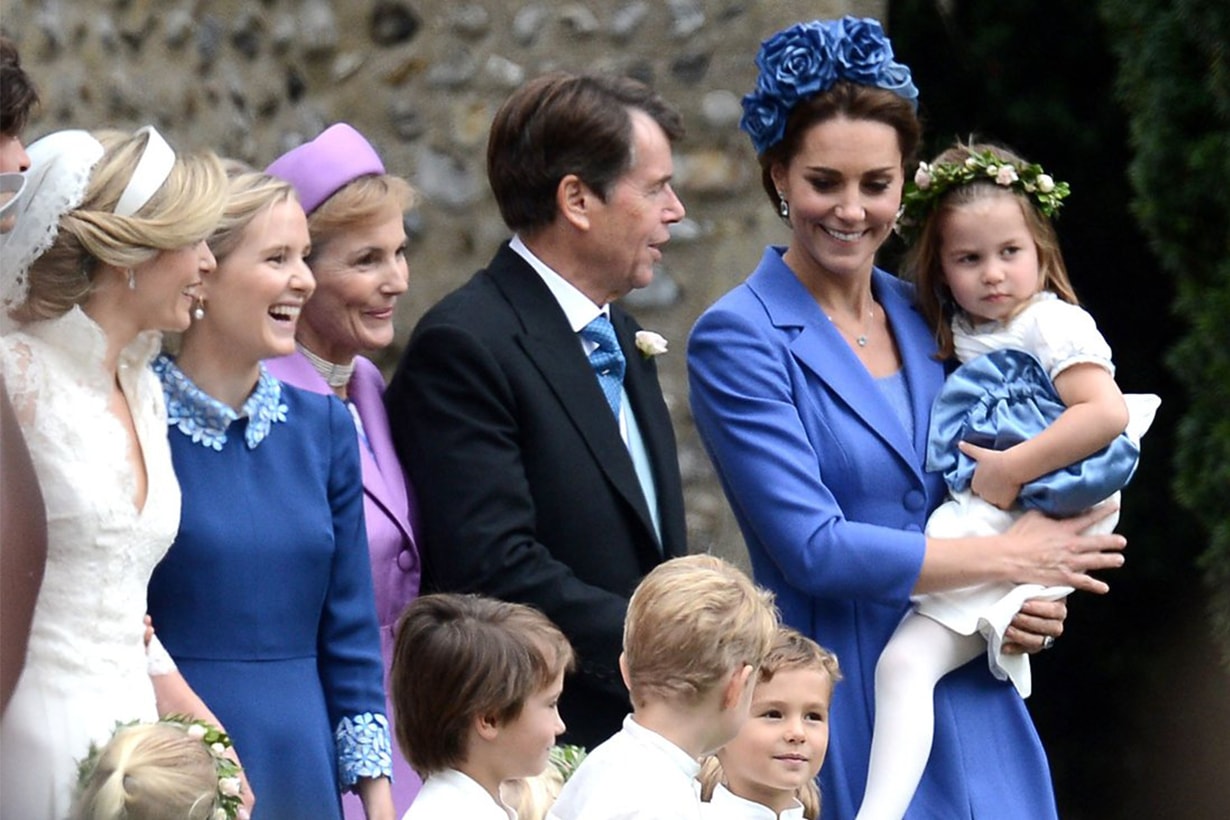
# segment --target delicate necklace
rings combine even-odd
[[[859,348],[865,348],[868,343],[868,332],[867,325],[865,322],[861,333],[855,336],[855,341]],[[839,331],[848,332],[834,321],[833,316],[826,312],[826,316],[829,320]],[[867,318],[870,322],[874,317],[874,307],[868,310]]]
[[[344,387],[349,383],[355,369],[354,360],[346,364],[334,363],[324,359],[297,342],[296,347],[309,361],[331,388],[336,389]]]

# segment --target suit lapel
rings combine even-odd
[[[921,454],[925,449],[926,427],[930,409],[920,407],[916,396],[932,394],[919,392],[921,386],[915,378],[908,381],[915,422],[915,440],[910,439],[905,429],[884,398],[882,391],[834,326],[824,316],[809,293],[773,250],[766,252],[766,261],[749,280],[748,285],[762,300],[775,327],[791,335],[790,347],[792,354],[801,365],[816,376],[857,417],[892,449],[912,472],[921,475]],[[912,332],[902,332],[904,327],[918,318],[908,316],[914,311],[908,302],[879,278],[889,276],[876,270],[873,274],[873,288],[890,321],[908,374],[923,356]]]
[[[590,453],[621,497],[634,509],[652,538],[656,538],[647,506],[632,461],[614,418],[577,337],[551,292],[528,264],[505,244],[487,271],[520,320],[522,331],[517,341],[585,442]],[[630,365],[635,351],[622,333],[620,341]],[[628,391],[635,412],[638,403]]]

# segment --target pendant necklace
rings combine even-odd
[[[868,333],[865,324],[862,332],[855,337],[855,341],[858,347],[865,348],[868,343]],[[834,321],[832,314],[825,314],[829,320],[839,331],[846,332],[843,328]],[[874,318],[874,307],[868,310],[867,318],[869,320]]]

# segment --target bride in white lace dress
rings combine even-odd
[[[147,365],[160,346],[160,331],[186,329],[201,277],[216,266],[205,241],[220,217],[225,191],[225,173],[213,155],[177,156],[156,131],[144,129],[133,134],[60,131],[30,145],[31,166],[14,230],[0,237],[0,330],[18,329],[0,337],[0,371],[31,453],[47,511],[48,551],[45,574],[35,608],[24,670],[0,725],[0,817],[58,820],[68,813],[78,763],[92,743],[105,744],[118,721],[157,719],[161,706],[184,706],[178,690],[156,689],[147,669],[143,622],[148,579],[177,533],[181,495],[172,470],[161,386]]]

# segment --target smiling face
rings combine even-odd
[[[749,717],[737,736],[718,752],[729,789],[738,796],[768,806],[778,812],[794,804],[798,789],[817,774],[826,754],[829,736],[828,716],[833,684],[827,673],[815,667],[781,668],[770,680],[757,683],[753,695]]]
[[[313,254],[311,265],[317,284],[316,292],[305,307],[298,333],[299,341],[315,354],[335,363],[347,364],[358,354],[383,348],[392,342],[394,337],[393,318],[398,297],[407,290],[409,272],[406,257],[406,238],[401,210],[391,203],[380,215],[364,225],[346,229]]]
[[[206,332],[220,341],[231,356],[246,363],[294,352],[294,334],[302,307],[316,286],[304,259],[311,250],[307,224],[302,207],[293,199],[283,199],[260,211],[243,230],[239,243],[222,261],[215,272],[205,278],[202,290],[207,300],[206,317],[193,332]]]
[[[788,164],[773,166],[773,182],[789,204],[792,236],[786,259],[797,272],[805,276],[812,272],[841,276],[869,275],[876,253],[892,229],[900,203],[904,178],[903,163],[897,131],[886,123],[840,116],[812,125]]]
[[[207,243],[203,240],[180,249],[160,252],[153,259],[134,268],[133,275],[136,286],[127,296],[125,303],[137,321],[139,330],[182,331],[188,327],[191,307],[205,276],[211,276],[217,265]]]
[[[975,321],[1006,320],[1015,315],[1040,290],[1042,281],[1037,245],[1026,222],[1020,202],[1012,193],[994,193],[965,204],[946,209],[940,217],[940,261],[946,283],[957,304]]]
[[[670,239],[669,226],[683,219],[686,210],[672,188],[673,163],[670,142],[661,127],[645,112],[634,109],[630,111],[632,130],[632,166],[609,189],[604,201],[591,192],[586,253],[588,259],[578,287],[598,304],[605,304],[652,283],[654,265],[661,261],[661,246]]]
[[[566,728],[558,712],[558,702],[563,689],[564,672],[562,669],[553,682],[527,698],[518,716],[499,727],[494,758],[500,780],[534,776],[542,773],[548,764],[550,750],[556,739]]]

